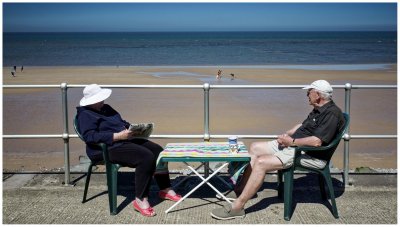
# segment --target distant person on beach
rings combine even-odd
[[[251,158],[250,165],[248,165],[244,172],[241,181],[235,187],[233,191],[226,192],[226,196],[235,202],[222,208],[215,209],[211,212],[211,216],[217,219],[224,220],[232,219],[245,216],[244,206],[249,200],[255,196],[258,190],[263,184],[266,173],[291,167],[293,164],[295,146],[312,146],[317,147],[329,144],[334,138],[337,133],[343,129],[345,122],[341,109],[333,102],[332,98],[333,90],[330,84],[324,80],[318,80],[303,88],[307,90],[307,96],[310,105],[314,107],[308,116],[302,123],[295,126],[278,137],[278,139],[268,142],[256,142],[251,144],[249,151]],[[327,164],[324,158],[324,154],[318,153],[305,153],[301,155],[301,165],[322,168]]]
[[[25,67],[21,66],[21,72],[23,72],[24,68]]]
[[[222,71],[223,70],[218,70],[216,78],[218,80],[220,80],[222,76],[221,77]]]
[[[87,144],[86,151],[89,158],[94,161],[103,160],[102,151],[90,145],[92,143],[97,143],[102,142],[108,145],[109,156],[111,162],[121,164],[129,167],[136,168],[135,173],[135,199],[133,202],[134,209],[143,215],[148,217],[157,215],[150,205],[148,199],[150,187],[153,175],[160,189],[158,194],[161,199],[168,199],[173,201],[177,201],[182,198],[172,189],[168,171],[160,173],[156,172],[156,161],[163,148],[159,145],[149,140],[134,138],[133,132],[128,130],[130,123],[122,119],[121,115],[109,105],[104,104],[104,100],[108,98],[112,93],[111,89],[105,89],[96,84],[92,84],[85,87],[83,91],[84,96],[80,101],[80,105],[77,109],[77,118],[79,125],[79,131]]]
[[[231,75],[231,80],[234,80],[234,76],[235,77],[233,73],[229,74]]]
[[[14,78],[16,75],[16,66],[13,66],[13,68],[11,72],[11,74]]]

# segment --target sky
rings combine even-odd
[[[397,3],[239,3],[235,3],[3,3],[3,32],[136,32],[199,31],[397,31]]]

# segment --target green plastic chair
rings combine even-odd
[[[118,170],[121,166],[118,164],[111,163],[109,159],[108,149],[106,143],[100,143],[96,144],[90,144],[93,145],[98,146],[102,149],[104,161],[94,162],[92,160],[88,168],[87,175],[85,183],[84,193],[82,203],[86,202],[87,193],[93,166],[102,165],[106,165],[107,184],[108,188],[109,206],[111,215],[117,215],[117,180]],[[84,141],[82,136],[78,130],[79,125],[76,115],[74,121],[74,127],[75,131],[81,140]]]
[[[278,197],[284,199],[284,219],[288,222],[291,218],[293,210],[292,196],[293,192],[293,175],[295,170],[307,171],[317,173],[319,177],[319,183],[322,199],[326,200],[327,199],[324,182],[327,184],[331,201],[332,213],[335,218],[339,218],[339,217],[336,205],[335,198],[329,164],[330,160],[341,140],[343,136],[347,130],[349,126],[350,119],[348,113],[343,113],[345,120],[345,126],[342,130],[329,145],[325,146],[317,147],[296,147],[295,152],[294,162],[291,168],[278,171]],[[327,163],[323,169],[319,169],[315,168],[305,167],[300,164],[300,159],[301,151],[313,151],[324,152],[326,155],[326,159]],[[282,175],[284,179],[284,183],[282,183]]]

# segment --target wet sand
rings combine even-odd
[[[71,84],[85,84],[96,83],[104,85],[111,84],[183,84],[190,85],[208,82],[212,84],[242,84],[261,85],[280,84],[285,85],[308,84],[317,79],[326,79],[333,85],[343,85],[348,82],[356,85],[372,84],[397,84],[397,65],[392,65],[386,70],[317,70],[238,67],[105,67],[24,67],[24,72],[17,72],[16,77],[11,77],[9,68],[3,68],[3,84],[60,84],[64,82]],[[304,91],[300,89],[272,89],[268,90],[232,89],[212,89],[210,93],[210,134],[260,134],[277,135],[303,120],[311,110]],[[131,122],[154,122],[156,126],[154,134],[203,134],[203,89],[113,89],[113,95],[106,101],[119,111],[125,119]],[[59,87],[44,89],[3,89],[3,134],[61,134],[63,130],[61,114],[61,95]],[[397,90],[393,89],[382,90],[374,89],[353,89],[352,93],[351,106],[351,125],[350,132],[357,135],[376,134],[397,135]],[[22,170],[38,171],[63,167],[64,160],[62,139],[3,139],[3,170],[15,171]],[[397,139],[377,139],[373,140],[355,139],[350,142],[350,168],[368,166],[374,168],[397,168]],[[82,88],[69,88],[68,93],[69,130],[73,135],[72,119],[82,94]],[[79,156],[85,154],[84,145],[79,139],[74,138],[70,139],[70,155],[71,165],[79,164]],[[334,156],[333,165],[338,168],[343,168],[343,145],[340,145]],[[334,89],[334,100],[344,111],[344,89]],[[154,139],[162,145],[169,142],[197,140]],[[215,75],[218,69],[222,69],[222,81],[216,81]],[[230,73],[235,73],[235,80],[230,80]],[[248,145],[255,140],[248,140],[243,141]]]

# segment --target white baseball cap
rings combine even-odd
[[[85,106],[97,103],[103,101],[109,97],[111,95],[112,91],[111,89],[105,89],[96,84],[90,84],[92,85],[88,85],[84,88],[83,93],[84,97],[80,100],[80,106]]]
[[[327,93],[332,93],[333,91],[333,90],[330,84],[325,80],[318,80],[316,81],[315,81],[309,85],[303,88],[304,89],[315,89],[322,92]]]

